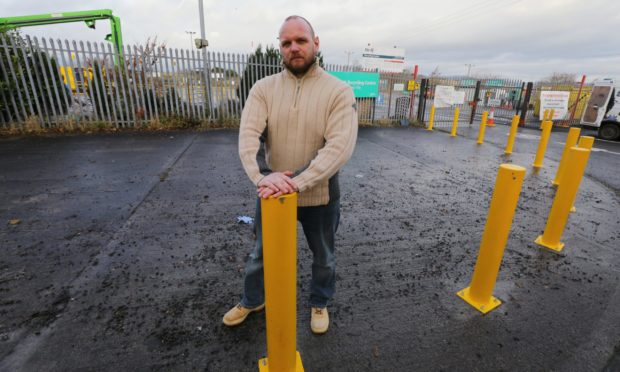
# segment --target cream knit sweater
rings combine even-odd
[[[256,185],[265,175],[273,171],[291,171],[295,173],[294,179],[299,189],[298,206],[315,206],[328,204],[330,197],[330,180],[352,155],[356,142],[358,125],[355,99],[351,89],[346,83],[326,73],[316,62],[303,77],[298,78],[286,69],[279,73],[262,79],[255,84],[250,92],[242,113],[239,137],[239,154],[244,168],[251,181]]]

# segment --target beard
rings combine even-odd
[[[315,64],[316,60],[316,56],[313,55],[309,60],[304,60],[304,64],[300,66],[294,66],[290,63],[284,62],[284,66],[295,75],[302,75],[304,74]]]

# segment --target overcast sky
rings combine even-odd
[[[277,32],[283,19],[290,14],[302,15],[312,23],[321,41],[321,49],[327,63],[347,64],[347,52],[352,52],[351,61],[359,59],[368,42],[375,47],[397,47],[406,49],[406,66],[419,65],[420,73],[429,74],[436,69],[443,75],[465,75],[470,68],[472,74],[484,75],[495,74],[511,78],[528,79],[544,78],[555,72],[575,74],[579,80],[584,73],[589,81],[606,77],[620,80],[620,0],[442,0],[426,1],[400,0],[325,0],[300,2],[275,0],[254,1],[250,0],[204,0],[206,31],[211,50],[226,52],[248,52],[259,44],[277,44]],[[198,0],[131,0],[73,1],[3,0],[2,17],[82,10],[109,9],[121,19],[124,44],[144,43],[147,38],[153,37],[173,48],[190,48],[190,36],[186,31],[200,32]],[[98,22],[96,31],[89,29],[82,23],[23,28],[23,34],[73,40],[101,41],[109,31],[109,22]]]

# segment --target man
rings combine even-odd
[[[227,312],[223,319],[224,324],[231,326],[242,323],[250,313],[264,309],[264,284],[260,198],[278,197],[284,194],[298,192],[298,219],[301,223],[309,246],[313,253],[311,292],[310,298],[312,331],[318,334],[325,333],[329,325],[327,306],[334,293],[335,281],[334,237],[339,223],[340,210],[337,172],[352,155],[357,137],[357,122],[356,103],[352,90],[348,85],[327,73],[318,65],[316,57],[320,42],[309,22],[300,16],[289,16],[279,30],[280,51],[285,69],[281,72],[260,80],[252,88],[242,114],[239,138],[239,153],[244,168],[251,181],[256,185],[258,196],[255,220],[257,237],[255,246],[246,264],[243,296],[240,303]]]

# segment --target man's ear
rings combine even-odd
[[[316,35],[314,39],[315,49],[318,51],[320,44],[319,37],[317,36]]]

